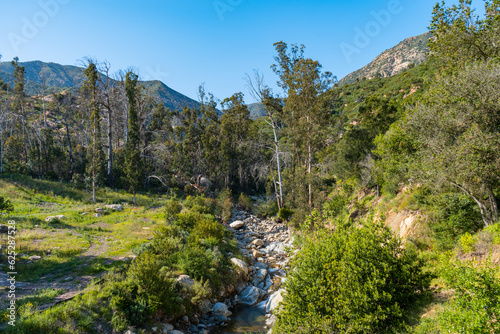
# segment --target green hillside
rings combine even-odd
[[[44,91],[46,95],[54,93],[59,93],[65,90],[76,93],[83,83],[85,79],[83,68],[69,65],[62,65],[55,63],[47,63],[39,61],[32,61],[30,62],[23,62],[19,65],[25,67],[25,93],[29,95],[43,95]],[[142,84],[150,90],[150,94],[159,100],[168,108],[175,110],[181,110],[185,107],[197,108],[199,103],[170,88],[160,81],[143,81]],[[14,84],[13,69],[10,62],[0,62],[0,78],[12,88]],[[45,79],[45,89],[42,83]]]

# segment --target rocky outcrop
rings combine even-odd
[[[408,38],[394,47],[385,51],[374,59],[371,63],[360,69],[349,74],[339,81],[339,85],[350,84],[365,77],[368,79],[372,79],[378,75],[382,77],[387,77],[395,75],[404,71],[411,65],[417,65],[423,62],[427,57],[429,50],[427,45],[428,41],[433,35],[429,32],[417,36]]]

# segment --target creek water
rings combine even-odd
[[[232,310],[233,314],[231,316],[231,322],[225,327],[216,328],[210,331],[210,334],[245,334],[250,333],[254,334],[261,333],[267,333],[267,331],[264,326],[265,326],[265,313],[263,309],[258,308],[254,306],[250,306],[238,305]]]

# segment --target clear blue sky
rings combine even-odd
[[[257,69],[264,73],[266,83],[275,88],[276,77],[270,69],[274,54],[273,43],[283,40],[289,44],[297,43],[306,45],[306,56],[320,61],[324,68],[340,78],[370,62],[377,55],[406,38],[426,32],[436,0],[360,0],[356,1],[322,0],[311,1],[287,0],[111,0],[24,0],[20,1],[2,1],[0,15],[0,53],[3,57],[2,61],[8,61],[17,56],[23,61],[39,60],[77,66],[80,59],[89,56],[110,62],[113,72],[131,67],[137,69],[143,79],[158,79],[174,89],[197,100],[197,88],[201,83],[218,98],[222,99],[242,90],[248,102],[252,102],[243,79],[245,74]],[[359,31],[370,34],[361,38]],[[480,7],[483,2],[475,1]]]

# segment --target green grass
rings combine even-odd
[[[115,267],[121,267],[124,263],[116,260],[132,254],[132,250],[152,237],[154,230],[164,222],[163,210],[159,208],[167,201],[166,197],[152,194],[137,194],[137,208],[131,205],[132,195],[124,191],[117,191],[107,188],[100,188],[97,192],[98,204],[92,203],[89,190],[78,189],[69,183],[40,180],[18,175],[0,177],[0,193],[14,204],[14,211],[7,216],[0,216],[0,223],[7,223],[7,220],[15,220],[18,231],[16,242],[17,252],[25,255],[18,257],[17,268],[19,275],[17,279],[34,282],[43,277],[53,281],[69,275],[80,274],[97,274]],[[103,208],[107,204],[122,204],[125,208],[120,213],[106,208],[102,216],[95,217],[95,208]],[[63,219],[46,222],[46,216],[65,215]],[[32,255],[42,256],[40,261],[30,263],[28,259]],[[115,260],[117,264],[109,264]]]

